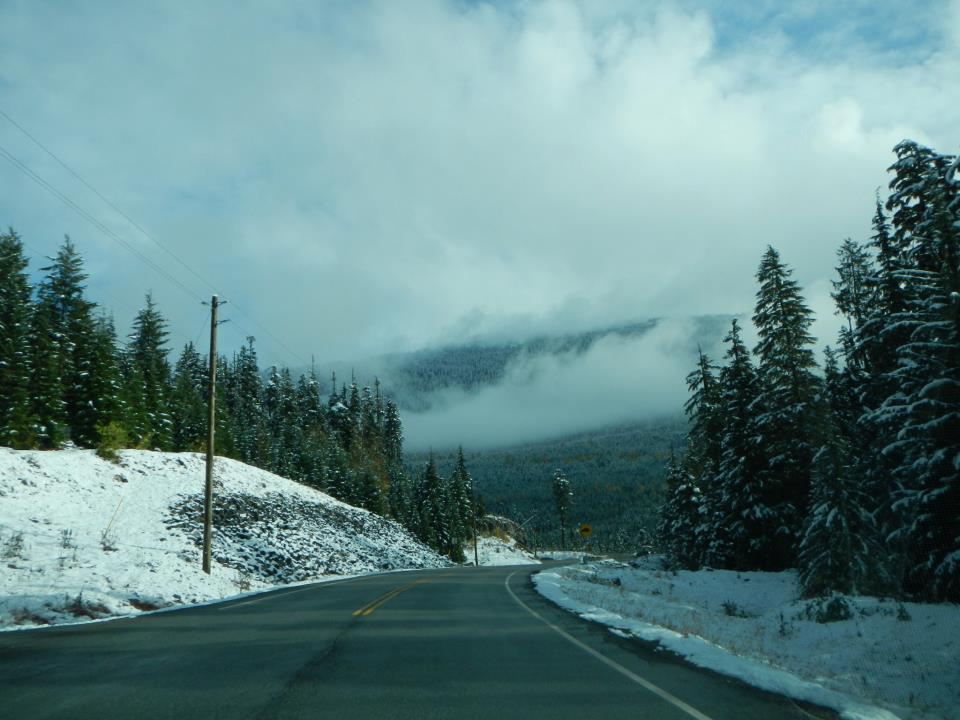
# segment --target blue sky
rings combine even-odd
[[[196,300],[216,290],[242,309],[223,330],[227,350],[255,334],[264,362],[347,359],[473,337],[583,328],[656,315],[750,311],[755,266],[767,242],[781,249],[821,317],[820,336],[834,335],[828,291],[835,249],[844,237],[866,238],[875,189],[885,183],[892,145],[908,136],[950,152],[960,143],[960,3],[828,2],[463,2],[378,2],[44,3],[10,0],[0,3],[0,106],[192,269],[187,271],[0,117],[0,144],[187,287],[169,282],[0,159],[0,224],[17,227],[33,256],[52,253],[69,232],[88,262],[91,295],[114,313],[123,332],[149,289],[172,323],[174,347],[199,336],[205,310]]]

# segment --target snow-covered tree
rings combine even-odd
[[[781,260],[778,252],[768,245],[756,276],[760,284],[753,321],[760,337],[754,352],[759,360],[756,428],[758,433],[757,441],[765,450],[767,461],[763,482],[769,498],[769,514],[762,519],[766,528],[763,535],[768,544],[765,554],[770,558],[771,569],[789,568],[795,561],[796,545],[809,499],[810,476],[816,426],[816,414],[813,401],[817,395],[819,382],[813,371],[816,367],[812,347],[814,340],[809,331],[813,321],[811,310],[806,306],[797,282],[791,278],[792,272]]]
[[[166,342],[168,336],[167,323],[152,299],[152,294],[147,293],[145,305],[136,316],[128,347],[131,366],[140,385],[137,400],[140,404],[143,426],[135,428],[135,440],[140,443],[148,443],[151,448],[166,449],[170,447],[172,428],[169,405],[170,381],[170,372]]]
[[[32,369],[31,334],[32,312],[31,291],[26,270],[28,262],[24,256],[22,242],[12,227],[5,233],[0,233],[0,444],[17,448],[32,448],[36,441],[36,421],[30,395]]]
[[[555,506],[560,525],[561,545],[561,549],[565,549],[565,544],[566,530],[569,517],[569,513],[572,503],[572,490],[568,479],[562,469],[555,469],[552,484],[552,490]]]
[[[862,486],[847,438],[836,424],[834,415],[830,412],[824,426],[823,443],[814,456],[810,510],[806,520],[798,557],[799,576],[803,594],[808,597],[829,595],[833,593],[856,594],[881,587],[884,576],[879,562],[883,556],[875,523],[862,492]]]
[[[659,543],[670,564],[686,569],[699,569],[703,553],[698,535],[701,519],[702,496],[691,474],[679,464],[671,451],[666,483],[667,487],[667,496],[661,511],[661,521],[658,531]]]
[[[729,333],[724,341],[729,344],[725,357],[727,365],[721,369],[719,380],[720,390],[718,409],[724,420],[721,444],[722,452],[713,505],[716,525],[709,534],[711,542],[706,548],[706,562],[713,566],[743,570],[764,568],[769,563],[765,534],[769,529],[768,518],[774,514],[765,471],[767,461],[762,447],[758,441],[756,423],[760,413],[757,405],[758,385],[750,354],[741,337],[738,322],[734,319]]]

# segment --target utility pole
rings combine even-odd
[[[203,557],[203,571],[209,575],[211,571],[211,550],[213,515],[213,474],[215,427],[215,391],[217,358],[216,339],[218,296],[213,294],[210,305],[211,311],[208,398],[208,425],[206,459],[204,514]]]
[[[472,504],[473,532],[473,539],[475,559],[475,567],[479,567],[478,549],[477,532],[477,516],[476,497],[474,494],[474,500]]]

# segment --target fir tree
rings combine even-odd
[[[148,442],[152,448],[166,449],[170,447],[172,427],[169,408],[170,372],[167,356],[166,340],[168,336],[167,323],[157,308],[150,293],[147,293],[145,307],[138,312],[128,348],[132,366],[142,384],[142,392],[138,393],[142,408],[145,427],[137,428],[139,436],[138,442]]]
[[[555,470],[552,485],[552,491],[555,505],[560,525],[561,549],[565,549],[566,530],[572,501],[572,490],[568,479],[563,471],[559,468]]]
[[[701,519],[702,496],[691,475],[677,461],[671,449],[667,478],[667,496],[661,511],[661,523],[658,530],[659,541],[668,562],[672,565],[686,569],[696,569],[700,567],[700,560],[703,554],[697,532]]]
[[[36,440],[36,420],[30,394],[33,359],[30,346],[32,318],[31,292],[26,271],[28,263],[23,254],[22,242],[12,227],[7,233],[0,233],[0,444],[21,449],[34,447]]]
[[[451,513],[457,540],[461,545],[472,535],[474,519],[473,510],[473,484],[472,479],[466,467],[462,446],[458,450],[456,465],[450,480]]]
[[[878,568],[878,559],[882,556],[873,518],[868,511],[855,464],[852,460],[849,442],[837,426],[831,412],[824,428],[824,442],[814,457],[811,504],[799,550],[798,564],[801,588],[805,597],[822,596],[834,593],[859,594],[865,590],[878,588],[882,575]]]
[[[757,408],[762,410],[756,417],[759,444],[765,449],[768,460],[763,483],[769,492],[769,515],[763,518],[765,528],[762,534],[768,544],[766,553],[770,559],[770,569],[783,569],[794,564],[796,544],[809,499],[811,465],[817,418],[813,402],[818,392],[818,381],[813,371],[816,366],[811,347],[815,339],[809,334],[813,314],[805,304],[798,285],[791,277],[792,271],[782,263],[776,250],[769,246],[756,273],[760,286],[753,320],[759,335],[759,342],[754,351],[759,359]]]
[[[769,564],[766,549],[767,519],[774,514],[769,491],[765,483],[766,459],[762,448],[757,441],[758,389],[756,373],[751,362],[749,351],[741,339],[738,323],[733,319],[730,333],[724,338],[729,345],[726,355],[727,364],[719,375],[720,395],[718,410],[725,420],[721,444],[722,452],[713,509],[717,526],[710,534],[712,543],[706,548],[706,561],[713,566],[743,570],[764,568]]]
[[[199,451],[205,447],[207,434],[207,407],[208,369],[204,360],[196,350],[192,342],[188,342],[184,347],[175,366],[170,401],[172,420],[172,450],[177,451]]]
[[[908,592],[933,599],[960,599],[960,521],[955,510],[960,502],[960,202],[956,184],[948,179],[946,168],[955,167],[957,158],[937,156],[923,148],[898,146],[897,176],[893,182],[894,234],[901,239],[902,254],[898,276],[906,297],[904,310],[891,318],[891,323],[904,334],[904,340],[896,349],[898,367],[886,375],[895,390],[876,412],[891,431],[883,454],[893,462],[897,486],[893,509],[899,521],[894,535],[906,553],[905,585]]]

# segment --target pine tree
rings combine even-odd
[[[791,277],[792,271],[782,263],[776,249],[768,246],[757,273],[760,286],[753,320],[759,335],[759,342],[754,351],[759,359],[757,408],[762,408],[756,419],[758,442],[765,450],[768,460],[763,483],[769,491],[769,516],[763,518],[765,529],[762,535],[768,544],[766,554],[770,559],[770,569],[785,569],[795,562],[795,550],[803,519],[807,515],[813,447],[817,418],[813,402],[818,392],[818,380],[813,372],[816,365],[811,347],[815,339],[809,334],[813,314],[805,304],[798,285]]]
[[[36,423],[31,434],[35,437],[39,447],[43,449],[56,449],[69,438],[63,382],[63,369],[66,339],[57,329],[54,311],[50,306],[52,300],[49,296],[38,300],[32,318],[30,344],[32,353],[30,361],[30,392],[32,403],[31,414]]]
[[[256,351],[254,346],[255,338],[248,335],[246,345],[241,347],[234,358],[230,375],[232,380],[228,400],[228,405],[235,427],[237,451],[240,460],[248,464],[263,466],[267,461],[266,435],[263,410],[261,403],[262,385]]]
[[[837,426],[834,413],[829,413],[824,428],[823,443],[814,457],[811,504],[799,550],[798,564],[801,588],[805,597],[824,596],[832,593],[857,594],[881,586],[882,573],[877,564],[882,554],[877,531],[863,494],[848,440]]]
[[[170,407],[172,418],[172,450],[177,451],[199,451],[205,447],[207,434],[207,405],[206,394],[209,381],[206,363],[196,350],[192,342],[188,342],[184,347],[175,366],[170,401]]]
[[[141,435],[134,439],[141,444],[145,442],[152,448],[166,449],[170,448],[172,428],[169,405],[170,381],[170,370],[167,358],[166,340],[168,336],[167,323],[157,308],[150,293],[147,293],[145,307],[138,312],[128,348],[131,364],[142,384],[141,400],[145,426],[138,429]]]
[[[722,532],[723,525],[721,489],[718,484],[718,478],[722,453],[723,418],[719,411],[720,387],[716,379],[716,367],[707,356],[700,350],[697,367],[686,378],[690,397],[683,407],[691,425],[686,442],[687,447],[683,462],[685,470],[690,473],[701,492],[700,520],[695,529],[702,560],[720,565],[724,564],[723,551],[724,540],[717,534]]]
[[[31,301],[31,292],[26,271],[28,263],[23,254],[22,242],[12,227],[7,233],[0,233],[0,445],[23,449],[34,447],[36,423],[30,393],[33,360],[30,345],[33,307]]]
[[[83,269],[82,259],[67,235],[52,264],[42,269],[48,274],[38,289],[38,307],[50,314],[53,331],[59,339],[57,360],[63,391],[65,420],[71,439],[79,445],[94,446],[98,439],[97,425],[101,423],[96,404],[95,376],[97,369],[95,364],[96,342],[92,311],[95,305],[84,298],[85,282],[88,276]]]
[[[749,351],[741,339],[738,323],[734,318],[729,335],[725,339],[729,346],[725,356],[727,363],[719,375],[720,395],[718,410],[724,419],[720,468],[716,481],[717,489],[714,511],[718,519],[716,528],[711,532],[712,544],[707,547],[706,562],[715,567],[728,567],[739,570],[759,569],[767,566],[765,533],[768,519],[774,513],[765,480],[766,459],[762,448],[757,441],[756,421],[759,414],[757,403],[758,387],[756,373],[751,362]]]
[[[563,471],[559,468],[555,470],[552,485],[552,490],[556,509],[560,525],[561,550],[565,550],[565,546],[566,530],[569,517],[569,513],[572,502],[572,490],[568,479]]]
[[[415,491],[415,503],[418,513],[418,536],[421,541],[433,548],[440,554],[450,554],[453,549],[453,537],[450,529],[447,511],[448,502],[446,485],[439,476],[432,452]]]
[[[897,368],[885,376],[894,389],[877,411],[890,442],[882,452],[893,464],[897,485],[893,510],[899,521],[893,534],[906,554],[905,588],[911,593],[933,599],[960,599],[960,521],[955,510],[960,502],[960,193],[947,168],[955,172],[956,158],[937,155],[914,144],[900,143],[890,206],[894,211],[894,234],[902,251],[897,276],[905,296],[904,310],[891,317],[891,323],[903,334],[903,342],[896,347]]]
[[[466,467],[462,446],[458,450],[456,465],[450,480],[451,513],[455,529],[455,535],[458,542],[462,545],[472,536],[474,519],[473,510],[473,484],[472,479]]]
[[[120,354],[113,319],[108,316],[100,316],[94,320],[90,376],[88,384],[91,407],[95,420],[95,444],[99,445],[104,431],[113,424],[122,428],[125,411],[123,396],[123,383],[120,373]]]
[[[671,449],[667,478],[667,496],[661,511],[661,523],[658,530],[659,542],[668,561],[671,565],[687,569],[698,569],[703,554],[697,534],[701,515],[702,496],[691,475],[677,461]]]
[[[863,348],[858,341],[858,331],[867,321],[871,313],[875,298],[871,280],[874,275],[874,270],[868,253],[865,248],[848,238],[843,243],[837,253],[839,263],[836,269],[839,278],[832,282],[834,290],[831,295],[837,305],[837,312],[847,320],[847,326],[841,330],[841,342],[847,367],[860,371],[865,370],[867,362],[863,354]]]
[[[300,445],[300,432],[301,426],[297,413],[295,390],[289,369],[273,366],[263,392],[263,407],[268,438],[267,467],[273,472],[286,478],[301,479],[295,474],[297,449]]]

